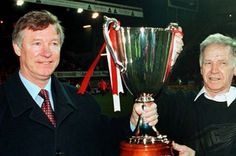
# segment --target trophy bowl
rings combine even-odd
[[[159,92],[164,83],[167,79],[176,58],[177,53],[174,50],[174,45],[175,35],[178,31],[178,26],[176,23],[172,23],[166,28],[140,27],[121,27],[116,19],[105,17],[105,21],[103,27],[103,32],[108,51],[109,51],[115,63],[120,69],[122,79],[128,91],[136,98],[134,102],[143,103],[143,109],[145,109],[145,103],[154,101],[153,96]],[[143,120],[140,116],[133,136],[127,140],[121,143],[121,156],[138,156],[145,151],[146,156],[153,155],[151,156],[173,155],[172,148],[169,141],[165,135],[161,135],[156,129],[143,122]],[[110,39],[111,32],[113,35],[113,40]]]

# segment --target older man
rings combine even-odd
[[[164,90],[157,99],[158,111],[159,116],[157,128],[162,134],[166,134],[170,139],[182,144],[186,144],[182,146],[174,144],[174,148],[178,150],[180,155],[187,156],[194,155],[194,150],[196,151],[196,155],[205,156],[231,156],[235,155],[236,151],[236,88],[232,84],[233,77],[236,75],[236,40],[230,37],[217,33],[208,36],[200,45],[200,55],[199,60],[200,66],[200,70],[203,80],[203,86],[197,95],[193,92],[177,91],[172,92],[168,90]],[[136,114],[133,114],[132,119],[137,118]],[[138,107],[137,103],[134,107]]]

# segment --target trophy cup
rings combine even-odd
[[[178,25],[175,23],[170,24],[167,28],[137,27],[121,27],[116,19],[105,17],[105,21],[103,27],[103,32],[108,51],[109,51],[115,63],[120,69],[122,79],[129,92],[136,97],[136,102],[143,103],[143,109],[145,109],[145,103],[154,101],[153,96],[158,93],[169,74],[172,66],[174,63],[177,53],[174,52],[174,43],[175,33],[178,32]],[[120,156],[172,156],[173,154],[170,142],[165,135],[161,135],[155,128],[150,126],[144,122],[141,116],[140,116],[133,136],[127,140],[121,143],[121,149]],[[112,43],[109,34],[109,26],[112,25],[112,29],[116,30],[116,35],[115,43]]]

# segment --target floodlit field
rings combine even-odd
[[[128,92],[127,95],[120,95],[121,105],[121,111],[119,112],[114,112],[114,108],[112,98],[112,96],[110,92],[102,96],[101,94],[97,94],[93,95],[99,104],[103,113],[109,116],[123,116],[129,114],[131,112],[133,104],[133,96],[131,96]]]

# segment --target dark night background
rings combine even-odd
[[[142,18],[127,16],[101,13],[99,18],[94,20],[90,18],[91,12],[86,11],[81,14],[78,14],[75,9],[38,4],[25,2],[23,6],[16,6],[15,1],[13,0],[3,0],[3,1],[0,7],[0,20],[4,21],[0,25],[0,75],[9,74],[19,65],[11,47],[11,34],[14,24],[18,18],[30,10],[39,10],[46,9],[57,15],[65,29],[66,38],[62,50],[61,59],[61,63],[57,70],[60,71],[75,71],[80,70],[87,71],[92,62],[96,56],[103,42],[102,27],[103,20],[102,16],[105,15],[119,19],[121,22],[122,26],[142,26],[163,27],[167,26],[170,22],[176,22],[183,27],[184,33],[184,49],[176,64],[169,81],[176,81],[179,77],[183,82],[194,81],[197,83],[201,82],[199,73],[198,62],[199,44],[205,37],[212,33],[219,32],[233,37],[236,36],[236,0],[169,0],[174,7],[168,5],[168,0],[102,0],[105,2],[115,3],[144,8],[143,9],[144,17]],[[100,61],[98,66],[100,70],[107,70],[107,65],[103,57]],[[92,29],[86,30],[81,27],[85,24],[92,24]]]

